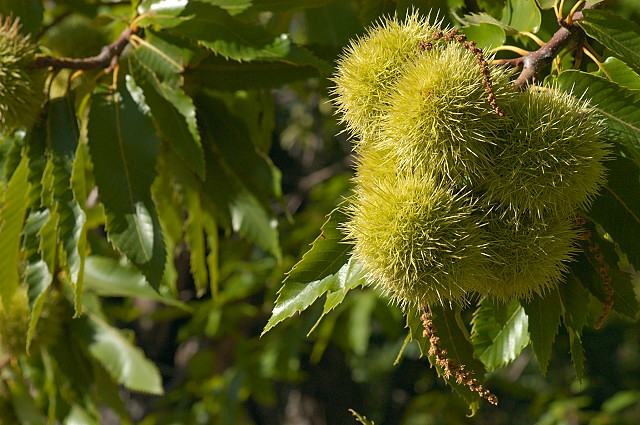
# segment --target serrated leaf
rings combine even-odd
[[[211,89],[228,91],[276,88],[288,83],[300,80],[305,80],[319,75],[317,68],[310,66],[299,66],[282,62],[255,61],[247,62],[230,61],[218,56],[212,55],[201,62],[198,67],[187,69],[184,74],[187,85],[202,86]]]
[[[155,18],[156,23],[195,40],[223,57],[240,61],[263,60],[270,60],[281,61],[297,65],[308,65],[313,66],[325,73],[331,73],[331,66],[324,62],[302,47],[295,45],[287,34],[272,35],[260,26],[238,20],[222,9],[202,2],[193,1],[188,3],[180,13],[180,19],[171,17],[165,21]]]
[[[169,297],[158,294],[146,281],[143,275],[133,268],[123,265],[112,259],[92,255],[86,258],[85,267],[85,289],[104,297],[137,297],[157,301],[167,305],[176,306],[189,311],[189,307],[184,303]]]
[[[471,376],[484,384],[485,366],[474,356],[474,349],[466,329],[461,326],[460,311],[451,309],[437,303],[431,310],[432,319],[436,334],[440,342],[440,348],[446,350],[446,357],[459,365],[465,365],[464,370],[471,372]],[[435,356],[428,356],[430,344],[428,339],[423,336],[424,327],[415,308],[411,308],[406,312],[407,318],[407,324],[412,339],[418,342],[422,355],[427,355],[431,365],[436,368],[438,374],[468,403],[472,416],[478,410],[480,397],[477,392],[472,391],[466,386],[457,383],[455,376],[446,377],[441,367],[436,364]]]
[[[335,292],[340,290],[340,282],[333,277],[346,263],[351,246],[343,242],[344,236],[339,230],[339,226],[346,221],[346,215],[338,208],[331,212],[327,220],[321,228],[322,233],[312,244],[311,248],[293,268],[287,275],[279,292],[272,315],[262,333],[263,335],[280,322],[296,313],[304,310],[327,291]]]
[[[588,213],[591,219],[601,225],[628,256],[629,261],[636,267],[640,267],[640,251],[637,244],[640,239],[640,199],[638,195],[640,191],[640,168],[630,159],[617,156],[614,160],[606,162],[608,182],[594,201]]]
[[[467,26],[461,29],[466,36],[470,40],[476,41],[477,45],[482,48],[494,48],[503,45],[506,39],[505,29],[500,26],[490,23],[479,23],[481,24]]]
[[[53,177],[53,200],[55,204],[55,211],[59,217],[58,227],[60,246],[59,265],[67,274],[76,298],[76,307],[81,306],[82,282],[82,273],[84,258],[83,240],[86,236],[85,222],[86,218],[84,211],[75,199],[71,186],[71,181],[76,151],[78,144],[79,131],[73,106],[67,98],[60,98],[51,101],[48,122],[48,138]],[[80,313],[78,308],[76,314]]]
[[[535,0],[507,0],[502,14],[501,21],[509,27],[521,32],[530,32],[535,33],[539,30],[541,22],[541,14]]]
[[[331,276],[335,282],[329,287],[321,316],[308,333],[309,334],[318,326],[325,315],[337,307],[344,299],[347,293],[358,286],[364,286],[367,284],[365,271],[360,263],[356,262],[354,258],[350,257],[348,261],[340,269],[337,273]]]
[[[125,338],[119,330],[109,325],[99,318],[92,314],[87,314],[82,318],[73,321],[71,327],[73,332],[82,338],[92,356],[102,364],[115,380],[126,388],[135,391],[159,395],[163,394],[162,378],[155,364],[146,358],[143,351]]]
[[[574,70],[563,71],[556,79],[561,90],[572,93],[576,97],[586,99],[605,120],[606,128],[611,135],[619,139],[625,145],[640,153],[640,103],[635,102],[635,92],[615,83],[594,75]]]
[[[308,8],[318,8],[336,0],[298,0],[294,1],[288,0],[253,0],[252,9],[260,11],[268,11],[276,13]]]
[[[202,296],[209,285],[209,283],[206,260],[206,254],[205,237],[203,225],[203,214],[199,194],[190,190],[185,192],[185,202],[188,216],[184,226],[185,230],[185,240],[190,252],[190,268],[194,281],[198,296]]]
[[[539,367],[543,374],[546,374],[552,348],[560,323],[562,309],[560,298],[559,290],[556,288],[547,292],[543,296],[536,294],[529,300],[522,303],[529,320],[529,331],[532,347],[538,361]]]
[[[623,87],[633,90],[640,90],[640,75],[632,70],[627,64],[615,57],[608,57],[602,64],[602,71],[597,72],[599,76],[607,78]],[[640,92],[636,92],[636,94],[640,94]]]
[[[597,9],[585,9],[583,12],[584,19],[578,21],[579,24],[589,36],[593,37],[616,54],[622,60],[637,71],[640,71],[640,27],[638,24],[610,11]]]
[[[464,24],[469,26],[472,25],[491,24],[502,28],[505,34],[511,36],[518,34],[518,30],[509,26],[505,23],[484,12],[478,13],[467,14],[462,17],[457,19]]]
[[[489,371],[507,364],[515,359],[529,342],[528,329],[528,318],[523,308],[518,302],[514,301],[508,305],[500,304],[486,298],[481,301],[472,319],[472,331],[471,336],[475,351]]]
[[[209,149],[222,162],[222,166],[241,181],[262,203],[265,209],[270,209],[270,197],[281,198],[281,174],[265,153],[261,151],[252,143],[247,125],[242,119],[230,113],[223,100],[216,97],[202,97],[197,100],[198,112],[208,118],[202,126],[203,130],[210,142]]]
[[[585,360],[583,347],[580,333],[575,331],[573,328],[568,328],[568,331],[570,339],[570,351],[572,360],[576,374],[577,379],[580,381],[584,378],[584,361]]]
[[[30,313],[26,347],[28,352],[43,308],[47,290],[52,283],[56,265],[58,244],[57,233],[59,218],[57,213],[44,210],[30,213],[25,222],[23,233],[24,237],[25,253],[28,262],[25,269],[25,280],[28,286],[28,297]]]
[[[248,191],[244,190],[236,194],[236,195],[229,206],[231,214],[232,228],[243,236],[262,247],[268,252],[272,254],[280,261],[282,257],[279,241],[279,237],[276,219],[271,217],[264,209],[256,197]]]
[[[613,302],[613,309],[635,321],[640,311],[640,306],[634,292],[634,285],[631,280],[632,276],[629,272],[620,270],[617,266],[618,258],[612,243],[600,236],[591,222],[587,222],[584,227],[591,232],[591,241],[598,245],[598,250],[603,256],[604,261],[610,267],[606,274],[611,278],[610,285],[613,290],[613,294],[611,298]],[[601,264],[590,251],[586,241],[581,243],[583,251],[582,255],[578,256],[578,265],[573,268],[574,274],[579,278],[582,285],[602,303],[607,302],[607,297],[604,284],[599,269]],[[594,217],[588,217],[591,221]]]
[[[105,208],[107,235],[114,246],[127,256],[132,263],[143,272],[151,286],[157,289],[162,278],[166,256],[164,242],[155,207],[151,199],[150,188],[156,174],[155,165],[159,144],[146,105],[141,102],[139,93],[131,93],[132,85],[120,86],[118,92],[96,92],[92,98],[88,126],[88,134],[89,146],[94,165],[94,173],[101,200]]]
[[[27,206],[27,195],[29,191],[28,172],[28,157],[24,156],[8,182],[2,197],[2,206],[0,210],[0,294],[4,308],[8,309],[14,294],[18,286],[20,279],[18,270],[21,233]]]
[[[579,332],[588,324],[588,310],[585,306],[589,305],[590,299],[589,294],[586,289],[582,286],[574,274],[572,273],[567,276],[565,283],[559,286],[563,313],[563,319],[565,326]]]
[[[141,41],[138,47],[129,54],[129,64],[137,84],[142,88],[154,122],[162,138],[168,141],[185,162],[204,180],[204,160],[201,142],[196,122],[195,107],[191,99],[178,87],[173,87],[163,82],[168,78],[164,75],[177,75],[182,71],[182,67],[166,55]]]

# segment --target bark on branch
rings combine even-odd
[[[583,19],[583,14],[581,10],[573,14],[571,25],[562,19],[558,20],[560,27],[548,42],[537,50],[519,58],[498,60],[498,65],[509,65],[523,68],[518,78],[512,83],[516,87],[522,89],[533,82],[544,67],[551,63],[556,56],[566,47],[577,47],[581,50],[582,44],[581,40],[585,37],[584,31],[579,26],[577,22]],[[599,8],[603,6],[603,1],[583,8]]]
[[[128,26],[114,42],[108,45],[104,46],[99,54],[95,56],[86,58],[57,58],[45,55],[39,55],[34,58],[34,67],[39,68],[67,69],[86,70],[107,68],[108,72],[116,66],[121,53],[129,42],[130,36],[136,32]]]

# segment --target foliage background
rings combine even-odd
[[[537,46],[520,32],[530,31],[547,41],[558,28],[551,1],[351,1],[225,0],[180,1],[1,0],[0,14],[16,16],[44,53],[61,58],[94,56],[132,24],[140,27],[119,59],[118,72],[61,70],[51,74],[48,85],[50,99],[35,127],[6,132],[2,146],[3,207],[0,211],[0,295],[3,301],[0,423],[285,424],[355,424],[350,408],[381,424],[634,424],[640,416],[640,337],[634,320],[638,310],[631,276],[623,275],[617,308],[600,331],[580,326],[584,368],[576,353],[574,328],[560,327],[541,374],[538,354],[531,346],[501,355],[486,382],[501,400],[497,408],[484,403],[472,419],[468,404],[445,384],[414,343],[406,344],[405,316],[364,282],[356,264],[347,263],[347,278],[317,279],[322,285],[294,287],[293,295],[310,286],[311,294],[299,305],[273,310],[286,272],[306,253],[331,211],[349,195],[352,159],[349,141],[333,114],[330,98],[332,65],[344,46],[383,14],[406,14],[412,7],[460,27],[454,16],[466,19],[465,33],[487,45],[513,44],[532,50]],[[566,73],[561,84],[602,88],[591,95],[605,112],[616,111],[606,125],[617,131],[620,154],[611,168],[626,208],[612,208],[609,198],[596,200],[593,214],[619,244],[606,246],[614,264],[626,257],[636,265],[639,222],[633,220],[637,202],[640,81],[637,56],[617,53],[618,44],[592,42],[608,66],[603,69],[584,59],[580,75]],[[600,308],[592,296],[578,290],[573,312],[583,312],[576,322],[592,323]],[[640,2],[610,2],[606,9],[633,22],[640,18]],[[334,243],[339,217],[334,213],[316,243]],[[483,11],[503,21],[471,20],[464,13]],[[299,310],[305,311],[263,333],[263,329]],[[472,309],[460,313],[466,324],[472,320]],[[640,46],[640,37],[631,37],[628,46]],[[615,87],[590,77],[601,74]],[[346,260],[346,251],[326,258]],[[572,65],[568,54],[561,68]],[[506,51],[497,57],[515,57]]]

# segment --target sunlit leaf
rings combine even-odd
[[[528,329],[528,318],[522,306],[516,301],[507,305],[485,298],[479,305],[472,319],[473,326],[471,336],[475,350],[477,354],[489,370],[508,364],[515,359],[529,342]]]
[[[204,160],[201,142],[196,121],[195,108],[191,99],[178,87],[172,87],[162,81],[168,79],[165,75],[176,76],[182,71],[182,67],[161,51],[156,50],[149,45],[143,43],[129,55],[129,61],[136,83],[142,88],[154,122],[163,139],[167,140],[188,165],[204,180]]]
[[[503,45],[506,39],[504,28],[500,26],[490,23],[479,23],[481,24],[467,26],[462,28],[462,32],[471,40],[476,41],[477,45],[482,48],[486,48],[497,47]]]
[[[318,326],[325,315],[337,307],[344,299],[347,293],[358,286],[364,286],[368,283],[365,278],[366,274],[361,264],[357,263],[353,257],[350,257],[348,261],[341,267],[339,271],[330,277],[334,282],[330,285],[330,289],[328,290],[322,314],[314,326],[309,332],[310,333]]]
[[[0,294],[4,308],[8,309],[14,294],[18,286],[20,279],[18,270],[21,233],[27,206],[27,195],[29,190],[28,173],[28,159],[25,155],[9,180],[2,197],[2,206],[0,210]]]
[[[528,317],[529,331],[532,347],[538,361],[539,367],[543,374],[546,374],[553,344],[559,327],[562,310],[559,291],[557,288],[547,292],[543,295],[535,294],[531,299],[524,302],[522,304]]]
[[[619,139],[621,143],[640,153],[640,104],[634,100],[636,94],[631,90],[595,75],[573,70],[568,70],[560,74],[557,79],[560,89],[572,93],[575,97],[582,98],[589,101],[600,115],[604,118],[607,131]]]
[[[579,25],[584,29],[587,34],[597,40],[616,54],[618,58],[624,61],[636,71],[640,71],[640,27],[638,24],[610,11],[597,9],[583,9],[584,19],[578,21]]]
[[[344,236],[339,230],[339,226],[347,220],[345,214],[339,208],[334,210],[321,228],[322,233],[312,244],[311,248],[293,268],[286,277],[280,290],[271,316],[262,333],[263,335],[281,321],[305,309],[327,292],[338,292],[347,288],[346,278],[343,289],[339,280],[334,277],[347,262],[351,246],[343,242]],[[352,275],[347,268],[344,273],[345,278]]]
[[[163,273],[166,254],[162,234],[155,207],[151,199],[150,188],[156,174],[155,165],[159,143],[146,107],[139,98],[139,93],[130,94],[131,86],[121,85],[118,91],[113,93],[101,92],[94,94],[89,115],[88,132],[89,146],[94,165],[94,173],[101,200],[105,207],[107,235],[116,248],[125,254],[134,265],[140,269],[153,287],[158,289]]]
[[[93,255],[86,258],[85,266],[85,289],[92,291],[101,296],[108,297],[136,297],[158,301],[164,304],[176,306],[185,309],[189,309],[183,302],[158,294],[146,281],[143,275],[133,268],[123,265],[112,259]]]
[[[605,77],[622,86],[632,90],[640,90],[640,75],[631,69],[627,64],[615,57],[608,57],[602,64],[602,71],[597,72],[599,76]],[[640,91],[635,93],[640,94]]]
[[[502,14],[501,21],[508,26],[518,31],[535,33],[539,30],[541,22],[541,14],[535,0],[507,0]]]
[[[512,27],[490,15],[484,12],[468,14],[459,19],[462,23],[469,26],[473,25],[490,24],[497,26],[503,29],[504,33],[510,36],[518,34],[518,30]]]
[[[87,314],[83,318],[74,320],[71,327],[76,335],[81,335],[87,345],[89,351],[109,372],[115,380],[130,390],[159,395],[163,393],[162,378],[155,364],[146,358],[142,350],[134,345],[117,329],[109,325],[99,318],[92,314]]]
[[[84,259],[83,244],[86,237],[85,220],[85,213],[74,197],[71,185],[74,161],[78,143],[79,131],[73,107],[68,98],[62,98],[51,101],[48,124],[48,139],[52,165],[53,181],[53,200],[55,204],[55,210],[59,217],[58,228],[60,244],[59,264],[67,274],[75,294],[77,307],[81,304],[80,299],[82,291],[82,272]]]

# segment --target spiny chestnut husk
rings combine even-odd
[[[432,175],[398,171],[393,167],[375,172],[367,172],[376,168],[374,164],[360,163],[362,172],[357,179],[356,193],[352,203],[347,209],[351,220],[345,225],[348,238],[354,241],[354,254],[364,265],[370,279],[375,283],[396,302],[402,305],[417,303],[427,305],[437,302],[443,303],[451,300],[462,303],[469,289],[478,290],[489,276],[489,260],[484,254],[487,244],[482,221],[475,213],[475,200],[467,193],[457,192],[450,187],[441,185]],[[366,155],[361,161],[370,161]]]
[[[19,33],[20,25],[17,19],[6,18],[0,24],[0,133],[9,132],[21,127],[29,127],[34,123],[40,112],[44,98],[44,92],[45,70],[32,68],[32,62],[38,47],[30,41],[28,37]]]
[[[577,232],[572,223],[577,208],[586,208],[605,180],[603,161],[608,156],[594,112],[578,100],[551,88],[528,88],[522,93],[510,88],[506,71],[488,64],[479,50],[450,33],[445,34],[413,14],[403,22],[388,18],[349,47],[339,63],[334,94],[344,121],[357,138],[355,186],[344,229],[356,259],[362,263],[370,278],[398,304],[426,306],[437,302],[465,304],[470,293],[501,300],[524,299],[543,293],[559,284],[575,249]]]
[[[383,19],[368,31],[366,35],[352,42],[338,61],[336,76],[333,80],[336,84],[334,91],[337,108],[348,128],[354,134],[364,140],[379,129],[379,122],[386,109],[387,98],[390,88],[403,73],[406,62],[413,60],[416,56],[418,43],[427,40],[434,30],[428,23],[428,20],[415,13],[408,16],[402,23],[395,18]]]
[[[400,169],[412,169],[426,167],[446,179],[455,180],[470,178],[476,180],[492,167],[492,148],[497,140],[497,130],[505,119],[494,112],[487,99],[486,86],[483,82],[476,56],[470,53],[460,43],[435,42],[433,48],[417,54],[414,60],[407,63],[402,74],[389,92],[381,134],[381,144],[386,145],[387,150],[394,152],[394,158]],[[492,67],[491,72],[492,89],[499,101],[512,91],[504,68]]]
[[[28,304],[27,290],[26,286],[20,286],[14,294],[10,307],[5,310],[0,303],[0,353],[7,354],[15,357],[26,354],[27,344],[27,336],[30,319],[30,312]],[[46,296],[31,344],[30,354],[35,354],[42,348],[59,343],[63,321],[71,315],[66,302],[60,294],[50,291]]]
[[[492,165],[483,171],[484,181],[481,185],[487,202],[501,206],[506,220],[518,220],[520,216],[533,214],[538,217],[566,216],[578,208],[586,208],[605,180],[605,168],[602,161],[607,157],[607,145],[601,138],[602,128],[593,111],[578,100],[568,94],[551,89],[530,88],[524,92],[514,93],[503,101],[504,109],[509,119],[504,121],[494,148]]]

